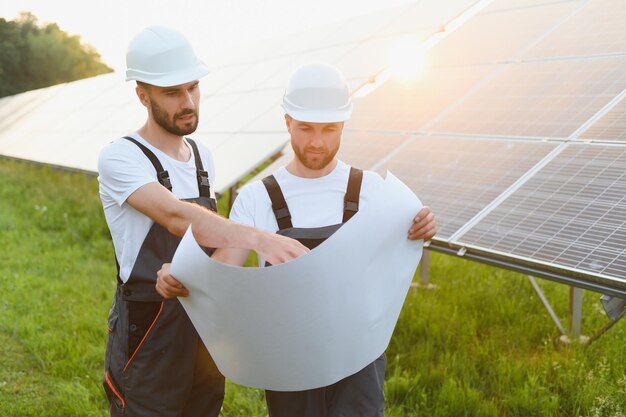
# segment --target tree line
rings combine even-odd
[[[21,14],[14,20],[10,21],[0,18],[0,97],[16,94],[22,92],[110,72],[113,70],[102,62],[99,54],[93,47],[81,43],[79,36],[67,34],[54,23],[41,25],[33,14],[26,12]]]

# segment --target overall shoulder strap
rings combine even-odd
[[[270,198],[272,204],[272,208],[278,224],[279,230],[287,229],[293,227],[291,220],[291,216],[282,192],[278,183],[273,175],[270,175],[262,180]]]
[[[196,169],[198,186],[199,190],[199,195],[202,197],[210,197],[210,185],[208,176],[208,172],[204,170],[202,162],[198,148],[196,142],[190,138],[186,138],[192,147],[195,160]]]
[[[343,224],[352,218],[357,211],[358,213],[360,192],[362,182],[363,174],[362,170],[351,167],[350,170],[346,193],[344,199]]]
[[[157,173],[157,178],[160,184],[162,185],[170,191],[172,191],[172,187],[168,171],[164,170],[160,162],[154,153],[144,145],[135,139],[128,136],[123,137],[123,138],[130,141],[139,147],[151,162],[155,169]]]

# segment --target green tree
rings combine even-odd
[[[44,25],[39,25],[35,16],[30,13],[23,13],[15,20],[10,22],[0,17],[0,97],[11,95],[26,91],[89,77],[109,72],[113,70],[102,62],[99,53],[92,47],[81,43],[79,36],[68,34],[60,29],[57,24],[51,23]]]

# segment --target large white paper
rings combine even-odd
[[[198,245],[189,229],[180,244],[172,262],[171,273],[189,289],[189,297],[179,299],[223,375],[240,385],[282,391],[304,390],[329,385],[357,372],[380,356],[388,345],[422,251],[422,242],[408,241],[407,233],[414,217],[422,206],[415,194],[389,172],[377,193],[378,199],[361,208],[353,218],[322,244],[304,256],[286,263],[266,268],[245,268],[225,265],[208,258]]]

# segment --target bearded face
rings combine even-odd
[[[322,170],[331,164],[335,158],[339,148],[343,126],[343,122],[323,123],[304,122],[296,120],[287,115],[285,115],[287,127],[291,137],[291,143],[297,161],[304,167],[312,171]]]
[[[327,146],[323,145],[321,146],[299,145],[292,138],[291,144],[295,154],[299,161],[307,168],[313,170],[319,170],[325,167],[333,161],[339,149],[339,142],[337,142],[335,146]]]
[[[197,128],[199,120],[197,106],[195,109],[187,108],[173,114],[173,115],[159,105],[151,96],[149,107],[155,122],[165,130],[170,133],[179,136],[184,136],[193,133]]]

